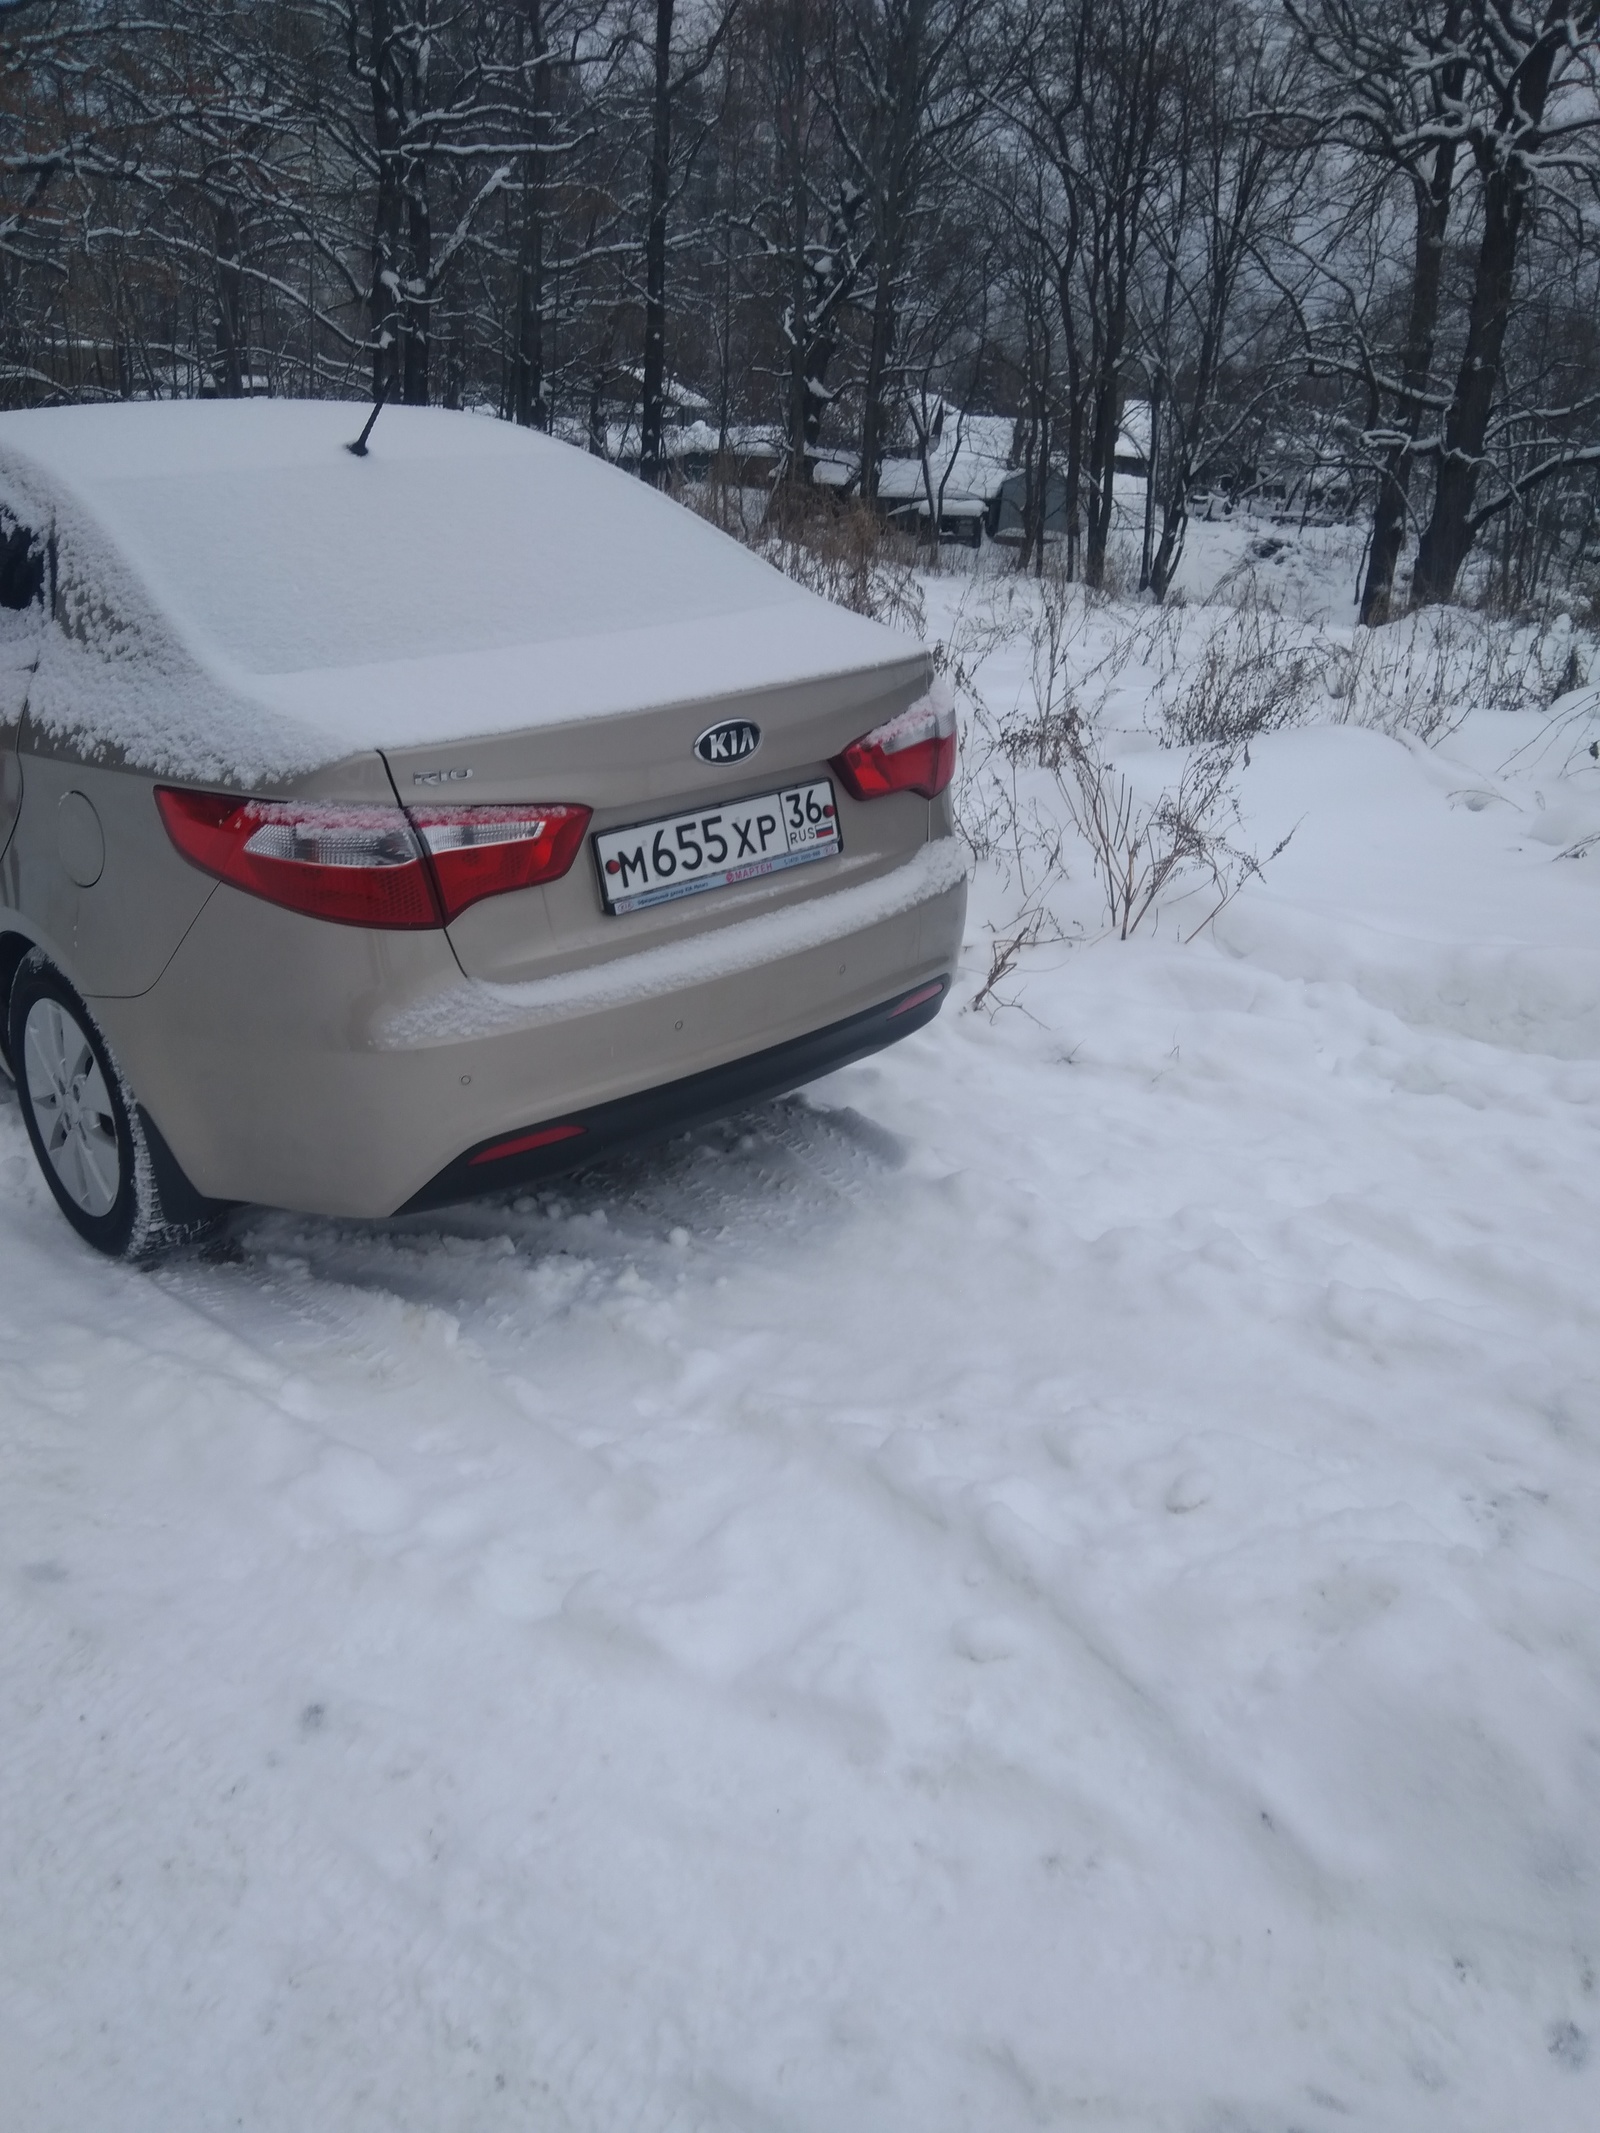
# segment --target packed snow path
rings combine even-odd
[[[7,1090],[0,1120],[0,2120],[33,2133],[615,2133],[1007,2133],[1013,2128],[1498,2133],[1600,2124],[1600,1043],[1591,1042],[1600,858],[1560,863],[1503,806],[1454,807],[1463,774],[1371,734],[1291,734],[1257,752],[1261,816],[1307,816],[1291,851],[1208,938],[1038,950],[995,1015],[964,1013],[793,1100],[538,1198],[374,1227],[247,1213],[222,1252],[136,1273],[95,1262],[46,1201]],[[981,882],[966,997],[987,969]]]

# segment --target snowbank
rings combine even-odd
[[[1462,738],[1442,755],[1352,728],[1325,728],[1261,737],[1244,786],[1247,817],[1264,846],[1292,827],[1293,840],[1266,875],[1220,915],[1214,930],[1223,947],[1288,977],[1345,984],[1409,1022],[1447,1028],[1491,1044],[1566,1058],[1600,1058],[1600,859],[1558,858],[1542,832],[1553,810],[1536,785],[1487,773],[1464,758]],[[1566,843],[1600,828],[1600,767],[1585,759],[1585,770],[1564,781],[1559,834]],[[1526,714],[1521,738],[1530,742],[1543,722]]]

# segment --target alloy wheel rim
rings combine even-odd
[[[86,1216],[103,1218],[115,1204],[121,1181],[121,1161],[111,1100],[105,1077],[83,1030],[69,1011],[53,999],[40,999],[31,1007],[24,1025],[23,1052],[28,1094],[38,1132],[54,1173],[70,1199]]]

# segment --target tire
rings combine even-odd
[[[91,1013],[57,969],[36,949],[23,959],[11,989],[7,1015],[7,1041],[24,1123],[42,1174],[64,1216],[85,1242],[108,1257],[137,1261],[212,1228],[225,1209],[195,1193],[130,1092]]]

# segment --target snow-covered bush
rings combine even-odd
[[[1203,925],[1265,862],[1237,843],[1236,777],[1249,736],[1296,715],[1310,688],[1290,659],[1261,661],[1260,648],[1272,635],[1251,634],[1258,670],[1277,676],[1269,688],[1258,682],[1242,719],[1227,713],[1228,675],[1249,666],[1250,650],[1226,636],[1239,617],[1131,607],[1048,578],[966,606],[939,648],[940,662],[967,707],[966,742],[957,794],[958,818],[976,857],[997,865],[1015,902],[1013,919],[996,939],[994,964],[981,1001],[1029,944],[1061,935],[1054,894],[1071,876],[1074,853],[1087,858],[1107,929],[1125,940],[1167,903],[1193,898],[1188,931]],[[1161,760],[1176,771],[1155,782],[1126,770],[1112,750],[1120,718],[1153,705],[1191,724],[1159,738],[1178,755],[1153,756],[1144,740],[1143,768]],[[1001,660],[1023,666],[1013,708],[998,713],[986,691]]]
[[[1351,630],[1342,645],[1331,646],[1327,685],[1334,720],[1431,743],[1447,734],[1472,710],[1520,711],[1545,709],[1562,694],[1586,681],[1595,663],[1594,642],[1563,616],[1547,624],[1522,624],[1467,608],[1431,607],[1377,629]]]
[[[1067,581],[1058,571],[1022,576],[1002,549],[953,557],[931,577],[920,550],[865,511],[804,499],[805,509],[738,512],[728,528],[806,586],[912,634],[936,635],[935,657],[963,708],[963,744],[954,797],[960,829],[976,860],[999,870],[1012,910],[996,939],[994,983],[1027,946],[1094,926],[1089,905],[1058,893],[1076,877],[1095,882],[1104,926],[1124,939],[1170,907],[1191,934],[1277,854],[1254,852],[1239,836],[1238,782],[1255,739],[1299,726],[1349,724],[1427,745],[1446,738],[1472,710],[1541,711],[1600,671],[1594,636],[1564,615],[1535,625],[1464,608],[1432,608],[1375,630],[1358,628],[1338,580],[1355,566],[1345,528],[1276,542],[1265,577],[1254,541],[1203,588],[1160,604]]]
[[[1257,735],[1300,723],[1313,713],[1322,689],[1326,653],[1309,631],[1255,605],[1224,610],[1199,646],[1168,680],[1158,699],[1163,741],[1168,746],[1241,748]]]
[[[1064,588],[1045,586],[1031,639],[1033,706],[1001,725],[1000,746],[1013,761],[1033,761],[1051,773],[1073,827],[1087,850],[1111,932],[1127,940],[1179,884],[1208,891],[1202,927],[1263,864],[1230,840],[1239,820],[1235,778],[1250,736],[1297,715],[1308,686],[1299,669],[1263,656],[1259,631],[1254,664],[1217,632],[1176,706],[1184,750],[1178,775],[1153,793],[1141,790],[1107,753],[1101,722],[1085,713],[1071,672],[1072,607]]]

